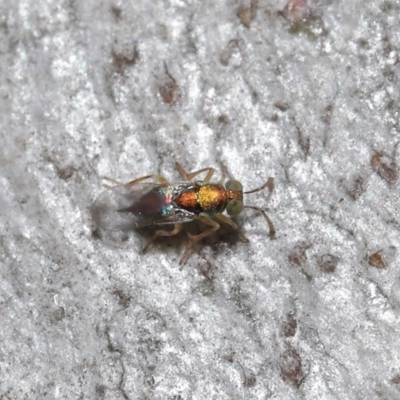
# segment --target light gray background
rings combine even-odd
[[[305,1],[259,1],[249,28],[238,18],[239,1],[4,0],[0,4],[0,238],[1,242],[0,315],[0,398],[5,399],[390,399],[400,398],[399,257],[399,95],[400,1]],[[277,239],[270,242],[265,220],[253,210],[246,211],[237,221],[251,241],[248,245],[225,234],[210,241],[182,267],[178,263],[186,238],[158,242],[145,256],[140,252],[148,236],[143,232],[107,234],[95,229],[88,212],[91,203],[103,189],[103,176],[124,182],[154,172],[176,180],[175,160],[190,170],[222,165],[249,190],[274,177],[277,188],[268,201],[266,192],[249,195],[246,203],[266,207],[277,229]],[[374,267],[368,257],[379,251],[385,268]],[[159,88],[177,97],[171,105],[163,100]],[[327,271],[326,259],[333,263],[333,271]]]

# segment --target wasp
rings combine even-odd
[[[195,220],[201,221],[207,228],[204,232],[194,235],[188,234],[189,240],[179,262],[181,264],[185,263],[194,245],[220,228],[220,223],[228,224],[247,244],[250,240],[243,234],[238,226],[231,218],[241,213],[244,208],[254,209],[260,212],[268,223],[271,240],[275,235],[275,228],[265,211],[258,207],[243,204],[243,194],[248,194],[260,191],[267,187],[272,192],[274,184],[273,178],[269,178],[265,184],[256,189],[244,192],[241,182],[234,180],[229,180],[224,183],[225,177],[216,183],[210,182],[216,170],[210,167],[189,173],[177,162],[176,167],[184,181],[179,182],[169,182],[163,177],[159,175],[148,175],[134,180],[128,183],[110,187],[98,196],[91,207],[91,215],[96,225],[101,229],[115,231],[120,230],[130,230],[152,225],[174,225],[172,230],[158,229],[144,247],[142,251],[146,252],[158,236],[174,236],[183,230],[183,224]],[[194,180],[200,173],[206,173],[204,180]],[[154,182],[145,182],[152,179]]]

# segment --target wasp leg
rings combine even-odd
[[[179,264],[181,264],[185,263],[187,259],[194,244],[216,231],[220,228],[220,225],[215,221],[214,221],[208,217],[203,215],[200,215],[196,217],[196,219],[202,222],[210,228],[208,229],[202,233],[197,235],[192,235],[188,234],[189,238],[189,240],[187,244],[184,252],[179,262]]]
[[[102,177],[102,179],[106,180],[114,184],[115,185],[124,185],[128,187],[134,186],[135,185],[145,180],[152,178],[156,179],[158,181],[163,184],[167,183],[168,181],[163,177],[162,176],[153,174],[154,175],[150,175],[142,177],[127,183],[122,183],[114,179],[107,177]],[[112,188],[113,187],[108,185],[104,184],[103,185],[104,187],[110,189],[108,188]]]
[[[151,178],[155,179],[161,183],[161,184],[165,184],[169,182],[162,176],[155,174],[151,174],[153,175],[148,175],[134,180],[125,184],[125,186],[129,188],[130,187],[135,185],[145,180],[151,179]]]
[[[103,175],[102,179],[110,182],[114,184],[115,185],[122,185],[124,184],[114,179],[104,176]],[[104,184],[102,185],[107,188],[111,188],[111,186]]]
[[[184,225],[180,224],[176,223],[174,229],[170,231],[162,230],[157,230],[149,241],[148,241],[143,249],[143,252],[147,252],[147,251],[151,245],[156,239],[157,237],[162,236],[166,237],[167,236],[172,236],[176,235],[182,230],[183,226]]]
[[[183,178],[185,180],[189,181],[193,179],[194,177],[203,172],[208,171],[208,172],[205,178],[202,182],[203,183],[208,183],[211,179],[214,173],[215,173],[215,169],[211,167],[204,168],[200,170],[189,173],[185,171],[183,167],[177,162],[176,163],[176,168],[180,174]]]
[[[236,232],[237,232],[243,241],[243,242],[247,243],[250,241],[249,240],[241,231],[237,224],[230,218],[223,214],[215,214],[214,217],[227,224]]]
[[[227,168],[223,162],[221,160],[220,162],[220,167],[222,176],[219,182],[217,183],[222,184],[223,184],[225,180],[226,176],[229,176],[227,177],[232,178],[229,173]]]
[[[125,184],[123,183],[118,181],[112,178],[110,178],[105,176],[101,179],[111,182],[114,186],[121,186]],[[109,189],[114,187],[108,184],[104,184],[104,182],[102,186],[103,186],[107,189]]]

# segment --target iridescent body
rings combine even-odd
[[[97,226],[106,230],[128,230],[151,225],[163,225],[174,224],[174,230],[158,230],[145,246],[144,251],[146,251],[158,236],[174,236],[182,230],[182,224],[197,219],[209,227],[206,231],[194,236],[189,234],[189,241],[180,262],[185,262],[192,248],[195,243],[219,229],[220,225],[217,221],[229,224],[241,237],[245,242],[249,241],[241,232],[239,228],[228,216],[222,213],[226,211],[230,216],[238,215],[244,207],[256,209],[263,214],[270,228],[270,237],[274,236],[275,230],[265,211],[253,206],[243,206],[243,189],[239,181],[229,180],[226,184],[209,182],[214,172],[213,168],[206,168],[192,173],[188,173],[177,163],[177,169],[186,181],[169,184],[162,176],[154,175],[143,177],[123,185],[118,185],[108,189],[101,194],[92,205],[91,210],[92,217]],[[197,175],[208,170],[207,175],[203,181],[190,181]],[[260,188],[250,192],[258,191],[268,186],[272,190],[274,181],[270,177],[266,184]],[[151,178],[155,179],[159,182],[142,182]]]

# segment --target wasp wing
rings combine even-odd
[[[171,206],[166,210],[165,193],[165,188],[168,186],[157,183],[143,183],[131,184],[130,183],[109,188],[100,194],[91,207],[91,214],[94,221],[97,226],[105,230],[129,230],[155,224],[168,224],[176,222],[175,211]]]

